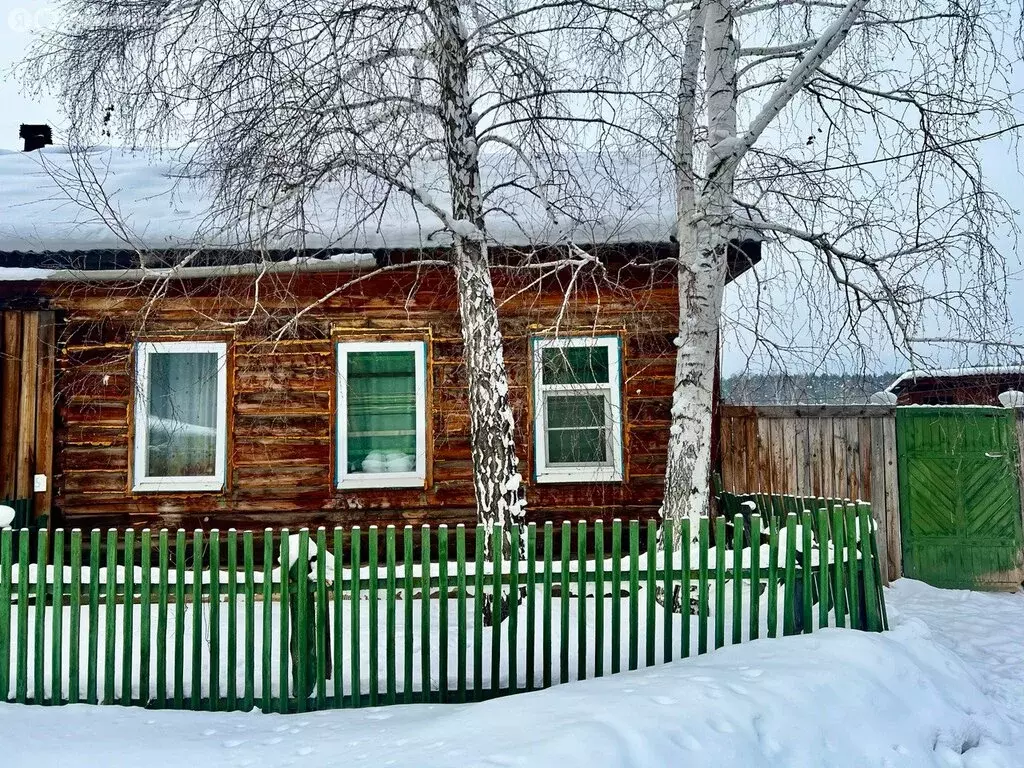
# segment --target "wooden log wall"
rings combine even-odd
[[[176,283],[154,302],[144,286],[73,286],[47,298],[65,314],[58,355],[60,412],[58,506],[66,524],[84,527],[114,525],[243,528],[472,522],[475,518],[469,439],[468,399],[454,281],[449,271],[408,269],[377,274],[345,287],[354,274],[264,275],[257,290],[251,277]],[[616,288],[592,274],[575,279],[571,302],[563,302],[570,274],[537,283],[535,273],[497,271],[495,275],[530,520],[650,518],[660,505],[674,368],[677,302],[674,275],[642,269],[634,276],[619,274]],[[131,489],[132,345],[138,340],[226,340],[229,348],[229,396],[228,485],[223,493],[133,493]],[[334,488],[336,340],[429,340],[428,477],[425,489],[338,490]],[[530,337],[557,327],[564,335],[620,334],[624,376],[625,481],[620,483],[541,485],[533,483]],[[301,311],[301,316],[280,339],[276,333]]]
[[[725,490],[845,498],[870,502],[878,527],[879,550],[886,553],[887,575],[890,580],[902,576],[902,559],[897,472],[895,409],[883,406],[765,406],[721,405],[721,474]]]
[[[51,311],[25,311],[9,310],[1,313],[2,335],[0,342],[0,499],[9,501],[31,499],[34,516],[38,518],[50,513],[53,499],[53,482],[55,339],[55,313]],[[46,479],[46,491],[34,492],[34,477],[42,474]]]

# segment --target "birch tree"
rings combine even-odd
[[[981,173],[976,139],[993,126],[1011,128],[1012,116],[1000,68],[1008,64],[1000,29],[1013,26],[1008,7],[998,3],[958,4],[849,1],[843,5],[812,0],[699,0],[676,10],[654,34],[662,45],[677,45],[679,54],[665,58],[676,79],[677,107],[673,129],[678,215],[679,336],[662,516],[667,520],[697,519],[708,513],[713,389],[729,247],[743,229],[760,231],[767,244],[765,268],[796,276],[812,304],[836,294],[843,309],[833,319],[834,331],[852,332],[872,318],[886,329],[892,342],[904,345],[924,320],[938,312],[961,323],[985,325],[998,301],[1002,260],[995,242],[999,228],[1008,223],[1008,208],[987,188]],[[797,314],[785,306],[774,308],[784,318]],[[759,292],[755,299],[771,301],[771,293]]]
[[[394,196],[405,196],[433,215],[450,243],[448,260],[457,285],[468,386],[474,482],[479,522],[487,525],[521,526],[525,509],[491,268],[486,213],[509,187],[540,197],[552,220],[552,232],[587,206],[565,157],[579,133],[605,121],[588,101],[602,98],[602,85],[572,65],[572,50],[603,34],[602,9],[575,2],[524,4],[499,0],[430,0],[426,3],[280,0],[236,4],[202,0],[64,0],[64,26],[42,43],[33,60],[38,79],[56,84],[73,126],[113,134],[132,143],[180,147],[187,154],[183,172],[215,182],[217,218],[240,222],[261,237],[293,233],[301,248],[306,209],[330,186],[358,191],[363,209],[336,211],[352,230],[370,226]],[[481,174],[480,150],[490,144],[506,153],[508,173],[493,168],[487,189]],[[585,262],[566,240],[569,262]],[[428,177],[439,163],[447,183]]]

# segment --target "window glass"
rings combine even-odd
[[[407,473],[416,470],[417,433],[415,352],[411,351],[352,351],[347,353],[347,473]]]
[[[542,349],[543,371],[543,384],[574,384],[609,383],[609,358],[607,346],[579,346]]]
[[[604,396],[583,396],[570,395],[566,396],[549,396],[547,400],[547,451],[549,464],[604,464],[607,460],[606,400]]]
[[[146,477],[185,477],[214,476],[216,472],[218,400],[218,354],[214,352],[150,353],[149,362]]]

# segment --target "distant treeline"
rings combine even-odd
[[[898,372],[860,375],[840,374],[741,374],[725,377],[722,381],[722,400],[729,403],[756,404],[857,404],[866,403],[870,395],[885,388],[897,378]]]

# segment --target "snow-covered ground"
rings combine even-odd
[[[0,705],[0,742],[3,766],[137,766],[146,762],[163,766],[559,766],[815,766],[957,766],[989,768],[1024,767],[1024,596],[941,591],[905,579],[886,592],[893,631],[881,636],[831,628],[806,636],[746,643],[686,661],[474,705],[420,705],[300,715],[216,714],[83,706],[55,708]]]

